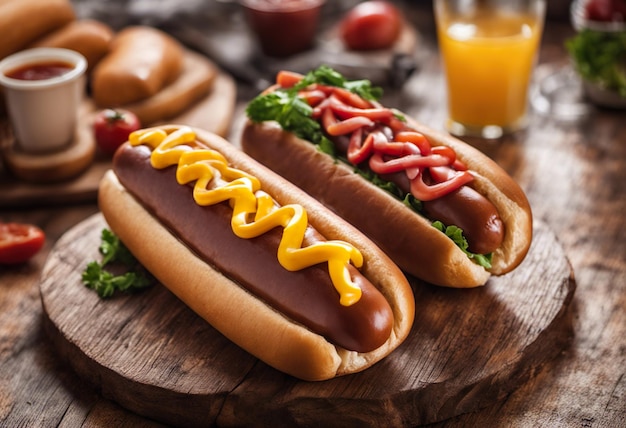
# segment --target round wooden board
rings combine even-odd
[[[45,265],[40,286],[46,330],[61,356],[68,361],[77,373],[97,386],[103,395],[133,412],[167,424],[190,426],[409,426],[443,420],[465,412],[474,411],[503,397],[535,374],[540,365],[557,355],[571,338],[570,304],[575,290],[575,282],[570,265],[558,241],[544,223],[536,222],[533,244],[524,263],[509,275],[491,279],[485,287],[467,290],[445,289],[413,281],[416,301],[415,324],[407,340],[387,358],[363,372],[322,382],[303,382],[275,370],[235,346],[190,310],[165,288],[158,285],[138,294],[117,296],[105,301],[81,284],[81,273],[89,261],[101,259],[98,253],[101,229],[107,225],[100,213],[96,214],[68,231],[57,243]]]
[[[105,156],[97,152],[93,163],[81,174],[68,180],[54,183],[37,183],[21,180],[12,175],[2,164],[2,156],[0,156],[0,207],[58,204],[91,201],[95,201],[99,183],[105,171],[110,168],[110,156]],[[217,76],[212,88],[208,94],[179,115],[166,122],[170,123],[183,124],[192,126],[212,132],[224,137],[228,135],[235,110],[237,90],[235,81],[230,75],[220,72]],[[83,132],[79,133],[86,138],[92,138],[89,130],[97,109],[91,99],[85,99],[79,113],[79,126]],[[4,131],[0,136],[0,148],[10,144],[14,141],[12,134]]]

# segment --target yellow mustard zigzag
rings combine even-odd
[[[152,128],[140,130],[131,134],[129,139],[132,146],[147,145],[152,149],[151,164],[156,170],[177,164],[176,177],[179,184],[184,185],[195,181],[193,193],[194,200],[198,205],[207,206],[228,200],[233,210],[231,225],[233,231],[238,237],[247,239],[259,236],[280,225],[284,229],[277,253],[278,262],[286,269],[290,271],[300,270],[317,264],[327,262],[331,280],[340,297],[340,305],[349,306],[357,302],[361,296],[361,288],[352,281],[348,268],[350,261],[358,268],[363,264],[362,254],[348,242],[335,240],[316,243],[303,248],[302,245],[308,221],[306,210],[299,204],[280,206],[268,194],[261,190],[261,183],[257,178],[243,171],[230,167],[226,158],[217,151],[210,149],[193,149],[188,145],[195,142],[196,136],[191,128],[182,126],[168,134],[163,128]],[[209,185],[214,179],[213,188],[209,189]]]

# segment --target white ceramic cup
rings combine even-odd
[[[0,84],[3,88],[9,114],[18,150],[30,153],[43,153],[61,150],[72,142],[75,132],[78,112],[85,90],[85,74],[87,62],[84,56],[72,50],[57,48],[36,48],[18,52],[0,61]],[[48,62],[62,62],[73,66],[70,70],[60,75],[40,80],[25,80],[6,76],[11,72],[28,65]]]

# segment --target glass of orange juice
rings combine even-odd
[[[435,0],[435,12],[439,45],[444,65],[447,85],[448,107],[447,129],[452,134],[462,136],[474,136],[486,138],[498,138],[522,129],[526,126],[529,85],[539,46],[545,17],[546,0]]]

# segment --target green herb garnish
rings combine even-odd
[[[287,90],[279,90],[258,96],[249,103],[246,109],[246,113],[250,119],[255,122],[259,122],[275,120],[280,124],[283,129],[294,133],[299,137],[310,141],[316,144],[320,142],[322,135],[320,124],[311,117],[313,109],[308,103],[298,97],[298,93],[291,88]]]
[[[290,88],[280,88],[275,91],[257,96],[248,105],[246,109],[247,116],[254,122],[277,121],[284,130],[294,133],[300,138],[319,144],[323,141],[323,136],[321,126],[312,116],[313,108],[298,96],[299,91],[315,83],[343,88],[355,93],[368,100],[378,100],[382,95],[382,89],[378,87],[373,87],[368,80],[348,81],[339,73],[327,66],[322,65],[318,68],[307,73],[299,83]]]
[[[402,201],[405,196],[403,191],[394,183],[390,181],[386,180],[382,178],[377,174],[368,168],[362,167],[355,167],[355,173],[359,174],[365,179],[383,190],[389,193],[397,199]],[[412,208],[415,206],[410,205],[406,205]],[[420,213],[421,209],[415,212]],[[344,161],[349,164],[348,160]]]
[[[319,151],[328,155],[329,155],[337,160],[337,156],[335,146],[333,142],[329,139],[327,137],[323,136],[320,141],[317,147]]]
[[[133,255],[123,244],[114,233],[107,229],[103,229],[101,233],[101,243],[98,249],[103,256],[102,262],[93,261],[88,264],[82,275],[82,281],[87,287],[96,291],[101,298],[107,298],[112,296],[116,291],[127,292],[131,292],[140,290],[152,285],[155,282],[153,277],[141,266]],[[118,274],[114,273],[115,267],[124,269],[126,271]],[[104,270],[105,266],[114,268],[110,270]]]
[[[406,206],[410,208],[414,211],[418,213],[422,212],[423,206],[422,201],[416,198],[410,192],[405,195],[403,202]]]
[[[449,238],[453,240],[458,247],[471,259],[481,266],[488,270],[492,268],[492,254],[485,255],[473,253],[468,250],[468,243],[466,239],[463,235],[463,230],[455,225],[446,226],[440,221],[436,221],[432,223],[433,227],[446,234]]]
[[[327,66],[323,65],[318,68],[307,73],[301,81],[292,88],[296,92],[316,83],[324,85],[337,87],[346,89],[356,94],[369,101],[375,101],[380,99],[383,94],[382,88],[373,86],[369,80],[348,80],[338,72]]]
[[[572,57],[576,69],[584,79],[597,84],[604,88],[618,93],[621,97],[626,97],[626,32],[602,32],[585,29],[572,38],[566,41],[566,47]]]

